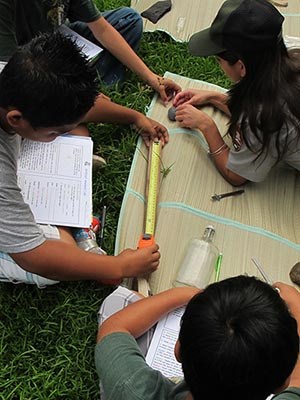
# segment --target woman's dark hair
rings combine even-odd
[[[259,157],[268,150],[271,140],[275,149],[274,157],[279,161],[288,148],[294,149],[295,144],[288,143],[288,134],[282,141],[281,129],[289,129],[293,126],[300,138],[300,99],[300,78],[299,69],[289,56],[285,45],[281,39],[276,46],[270,47],[262,51],[240,54],[239,57],[246,66],[246,76],[239,81],[229,92],[228,106],[231,112],[231,117],[229,127],[229,134],[234,137],[239,124],[246,146]],[[249,127],[260,144],[260,148],[254,148],[246,133]]]
[[[26,45],[18,49],[0,74],[0,106],[5,108],[14,107],[20,111],[33,128],[39,128],[59,126],[76,122],[87,113],[94,103],[98,93],[96,79],[96,72],[90,67],[86,58],[72,40],[59,33],[44,34],[34,39]]]
[[[291,48],[293,49],[289,49],[288,52],[289,57],[293,63],[296,68],[297,68],[299,73],[300,73],[300,48]]]
[[[182,320],[182,324],[179,337],[180,345],[180,352],[185,380],[192,394],[194,400],[223,398],[233,400],[264,400],[270,394],[281,387],[290,375],[297,361],[299,349],[299,340],[296,321],[290,314],[285,303],[277,291],[267,284],[253,277],[239,276],[210,285],[201,293],[195,296],[188,304]]]
[[[219,57],[225,60],[230,64],[228,65],[234,65],[240,58],[240,56],[236,53],[232,51],[227,50],[223,52],[218,54]]]

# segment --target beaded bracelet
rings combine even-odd
[[[224,150],[228,147],[226,143],[224,142],[218,149],[212,152],[208,151],[208,154],[213,157],[214,156],[221,154]]]
[[[157,77],[159,87],[160,86],[164,86],[165,85],[164,80],[165,80],[164,77],[158,77],[160,76]]]

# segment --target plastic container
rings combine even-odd
[[[104,255],[107,253],[97,244],[95,233],[89,228],[78,228],[73,230],[73,236],[78,246],[79,247],[85,251]]]
[[[212,242],[215,232],[214,226],[206,226],[202,239],[193,239],[190,243],[187,251],[178,271],[177,277],[174,283],[174,286],[191,286],[199,288],[203,288],[207,286],[212,276],[215,271],[216,263],[219,254],[219,250]]]

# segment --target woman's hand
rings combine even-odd
[[[185,90],[177,94],[174,99],[173,102],[174,107],[177,107],[181,105],[186,105],[191,104],[189,105],[199,106],[210,105],[217,108],[223,112],[230,117],[230,112],[227,105],[228,97],[227,93],[221,93],[221,92],[201,90],[189,89],[190,90]]]
[[[208,104],[210,101],[210,99],[215,92],[209,91],[192,89],[188,89],[181,92],[176,95],[173,101],[173,103],[174,107],[178,107],[178,106],[183,104],[200,105]]]
[[[291,312],[297,320],[298,324],[300,323],[300,294],[298,290],[294,287],[290,285],[281,282],[277,282],[273,284],[274,287],[279,289],[279,293],[282,299],[285,301]],[[300,326],[298,328],[300,331]]]
[[[176,119],[181,127],[193,129],[198,129],[204,133],[204,134],[214,125],[214,121],[205,113],[192,105],[188,104],[184,104],[176,107]]]

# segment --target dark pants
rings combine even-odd
[[[133,49],[135,52],[138,48],[142,34],[143,25],[141,16],[134,10],[128,7],[124,7],[114,10],[103,12],[102,15],[123,37],[126,41]],[[124,80],[125,68],[119,61],[106,50],[104,49],[99,59],[95,65],[103,82],[107,85],[112,85],[118,82],[122,82]],[[103,47],[101,43],[99,43],[85,23],[81,22],[72,22],[69,27],[90,41]]]

